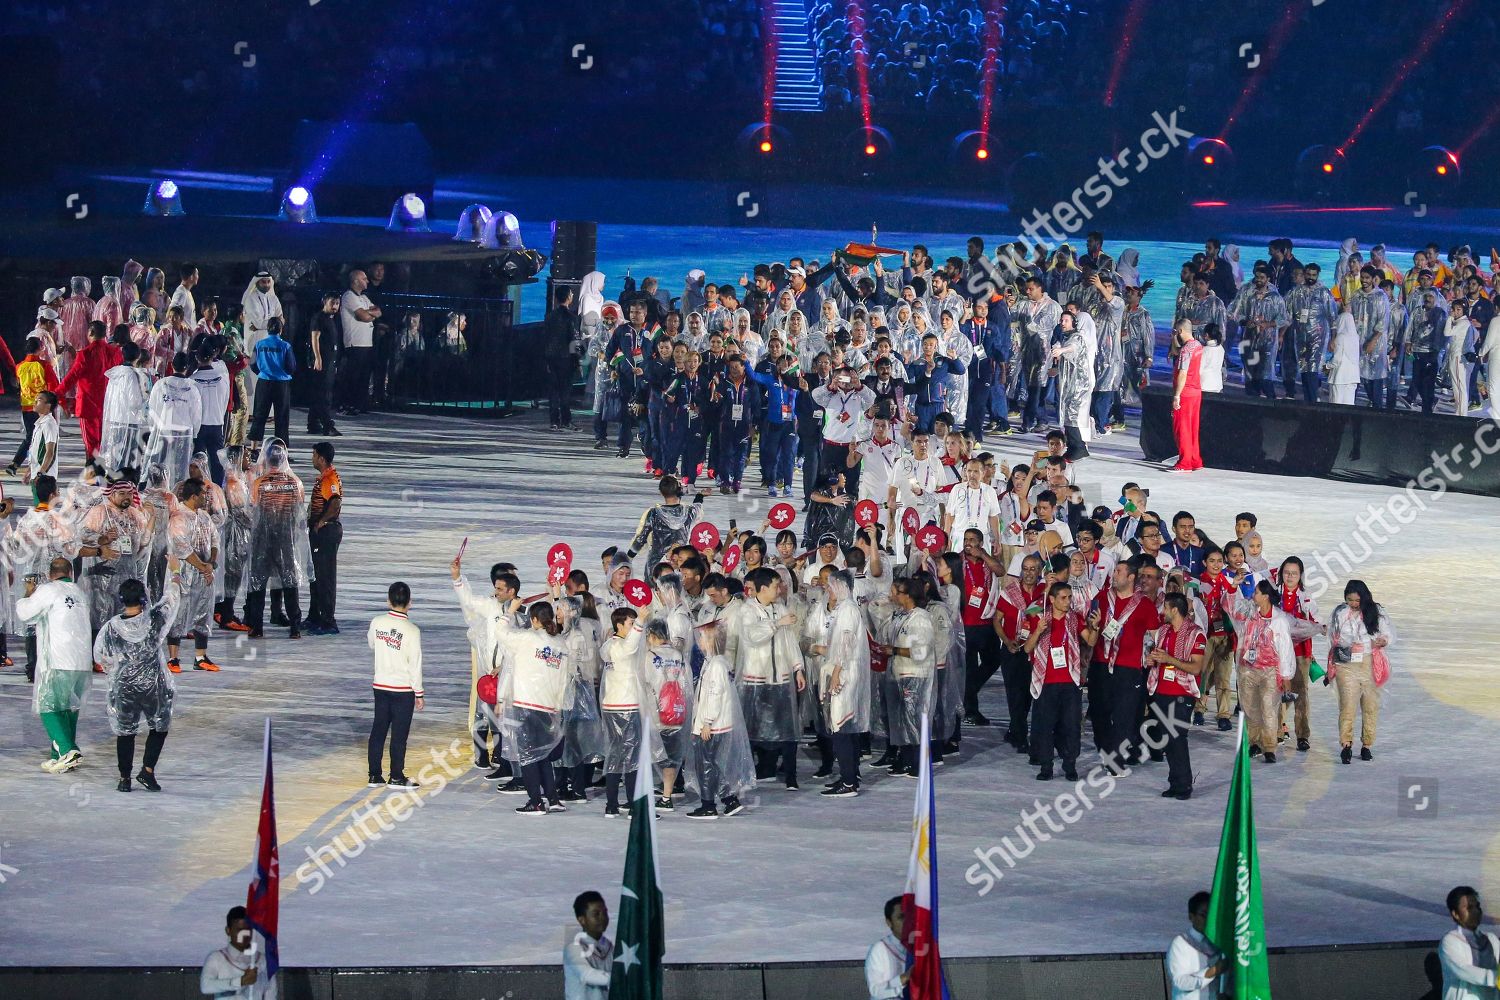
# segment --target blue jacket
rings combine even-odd
[[[779,375],[773,375],[758,371],[747,372],[750,379],[766,390],[764,400],[764,422],[770,424],[795,423],[797,405],[797,390],[785,384]],[[783,419],[784,406],[789,411],[790,417]]]
[[[966,373],[962,362],[939,354],[935,359],[932,374],[928,375],[925,362],[920,358],[909,367],[909,371],[917,372],[915,376],[909,383],[916,394],[916,405],[946,405],[949,389],[949,378]]]
[[[296,363],[292,345],[278,335],[267,335],[256,344],[252,365],[258,377],[267,381],[280,382],[291,381],[296,370]]]

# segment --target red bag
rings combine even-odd
[[[478,678],[476,685],[476,692],[480,701],[491,706],[496,704],[498,696],[498,681],[496,675],[486,674]]]
[[[883,645],[875,641],[874,637],[867,635],[868,644],[870,649],[871,667],[872,672],[881,673],[886,672],[888,661],[888,655],[884,650]]]
[[[658,696],[658,714],[660,725],[672,728],[681,726],[686,720],[686,701],[681,684],[676,680],[665,682]]]
[[[1390,677],[1390,664],[1383,648],[1375,648],[1371,655],[1371,672],[1372,678],[1377,687],[1383,687],[1388,681]]]

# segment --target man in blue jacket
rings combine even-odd
[[[257,376],[252,419],[248,439],[257,450],[264,436],[265,424],[274,405],[276,437],[289,443],[289,426],[291,411],[291,382],[297,367],[292,345],[283,338],[283,325],[280,317],[272,317],[267,322],[267,335],[256,343],[251,364]]]
[[[618,442],[618,456],[623,458],[629,455],[635,423],[635,416],[631,408],[636,396],[639,381],[645,374],[644,363],[650,346],[645,327],[647,310],[644,302],[638,298],[628,306],[628,322],[617,328],[607,342],[602,363],[611,367],[613,384],[610,391],[619,393],[620,403]],[[596,445],[602,444],[602,438]]]
[[[780,352],[780,339],[772,338],[771,348],[775,353],[775,359],[767,359],[775,369],[774,373],[762,370],[768,366],[764,360],[749,377],[765,391],[760,443],[762,475],[767,485],[769,497],[790,497],[797,442],[797,360],[794,356]]]
[[[758,410],[758,394],[746,375],[744,359],[735,354],[729,359],[727,375],[713,379],[708,400],[716,413],[716,427],[720,442],[718,465],[715,470],[719,481],[721,494],[729,495],[739,493],[745,465],[748,459],[752,430],[755,426]]]
[[[965,375],[965,366],[958,359],[937,355],[938,339],[937,334],[929,333],[922,340],[922,355],[908,368],[915,397],[915,410],[917,418],[917,431],[931,434],[935,417],[944,410],[950,395],[949,378]]]

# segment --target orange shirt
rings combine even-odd
[[[342,497],[342,488],[341,479],[336,469],[332,465],[322,472],[314,490],[310,503],[309,520],[314,521],[321,517],[329,501],[336,497]]]

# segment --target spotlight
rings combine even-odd
[[[480,242],[482,246],[492,249],[521,250],[523,246],[518,222],[515,216],[507,212],[502,211],[493,213],[485,228]]]
[[[1461,161],[1456,153],[1441,145],[1432,145],[1421,150],[1411,162],[1406,178],[1408,190],[1413,191],[1424,201],[1441,202],[1458,191],[1462,181]]]
[[[737,138],[737,148],[744,158],[752,158],[763,163],[785,159],[787,154],[792,150],[790,134],[784,129],[765,121],[751,122],[743,128]]]
[[[318,220],[315,206],[310,190],[299,185],[288,188],[283,197],[278,217],[282,220],[300,224],[316,223]]]
[[[997,157],[997,149],[992,146],[988,137],[978,130],[970,130],[956,135],[949,148],[949,166],[956,179],[965,184],[984,185],[994,184],[1001,165]]]
[[[484,204],[474,203],[466,207],[461,214],[454,238],[455,241],[482,244],[486,231],[490,224],[493,212]]]
[[[1343,152],[1336,147],[1321,144],[1308,147],[1299,155],[1295,172],[1295,189],[1299,197],[1314,200],[1330,200],[1341,194],[1345,186],[1347,163]]]
[[[415,193],[409,192],[400,197],[393,206],[386,231],[413,232],[431,232],[428,222],[425,203],[422,198]]]
[[[161,217],[175,217],[185,215],[178,186],[175,182],[169,179],[164,179],[152,184],[148,190],[142,214]]]
[[[859,126],[846,136],[846,148],[849,152],[843,155],[853,160],[852,169],[868,177],[872,171],[882,169],[895,147],[890,133],[879,125]]]
[[[1235,182],[1237,161],[1233,149],[1222,138],[1196,137],[1186,145],[1184,164],[1184,192],[1190,200],[1198,200],[1227,197],[1231,192]]]
[[[986,160],[989,156],[989,151],[985,148],[980,148],[975,152],[975,157],[980,160]]]

